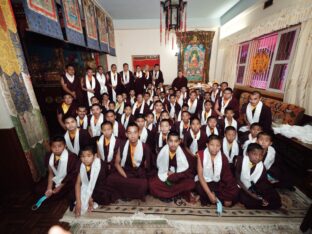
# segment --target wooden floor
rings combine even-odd
[[[67,230],[69,230],[69,226],[64,223],[59,223],[59,218],[60,220],[68,207],[68,202],[65,200],[56,202],[52,202],[44,204],[36,211],[32,211],[31,207],[35,202],[36,197],[33,196],[31,191],[27,192],[21,193],[15,193],[6,197],[1,199],[0,214],[0,233],[11,234],[11,233],[22,234],[29,234],[27,233],[36,234],[47,233],[50,227],[56,224],[60,225]]]

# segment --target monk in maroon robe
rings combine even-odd
[[[66,130],[66,127],[64,121],[67,117],[71,116],[76,117],[76,114],[77,106],[73,101],[73,97],[69,94],[64,94],[63,98],[63,102],[57,107],[57,119],[59,123],[63,130]]]
[[[188,82],[187,78],[183,76],[183,72],[181,71],[178,72],[178,77],[175,78],[172,83],[171,86],[175,91],[178,90],[179,90],[183,87],[187,87]]]
[[[69,64],[66,67],[66,73],[61,78],[61,84],[63,91],[63,95],[66,93],[71,95],[77,103],[78,105],[81,104],[82,104],[82,92],[79,78],[75,77],[75,70],[73,65]]]
[[[154,68],[151,75],[152,75],[153,81],[155,87],[158,87],[160,83],[164,83],[164,80],[162,70],[161,72],[159,64],[155,64],[154,67]]]
[[[281,206],[281,199],[278,193],[270,183],[267,178],[267,174],[264,166],[262,162],[263,156],[263,149],[259,144],[255,143],[248,144],[247,150],[245,155],[237,157],[236,168],[236,177],[237,183],[240,187],[240,202],[245,205],[246,209],[279,209]]]
[[[115,161],[115,165],[116,171],[109,175],[107,179],[107,185],[113,189],[118,198],[125,199],[140,199],[144,201],[148,190],[148,181],[147,179],[151,170],[151,157],[149,147],[143,143],[139,139],[139,130],[138,126],[134,123],[130,123],[127,128],[127,133],[128,139],[125,144],[121,145],[116,155]]]
[[[92,105],[91,100],[91,98],[95,96],[99,101],[100,99],[100,92],[101,88],[100,84],[97,79],[93,76],[93,70],[90,68],[88,68],[85,76],[81,78],[81,87],[83,94],[83,102],[84,106],[88,106],[90,107]]]
[[[201,151],[205,149],[206,147],[207,140],[207,136],[203,130],[201,130],[201,126],[199,118],[195,117],[191,119],[191,125],[190,129],[186,133],[183,140],[184,144],[183,144],[189,152],[189,153],[195,157],[198,151]]]
[[[145,75],[141,69],[142,68],[139,65],[136,67],[136,71],[134,73],[134,79],[135,77],[134,84],[135,95],[142,94],[144,93],[144,88],[146,80],[145,79]]]
[[[184,137],[188,130],[189,130],[190,126],[190,113],[187,111],[183,111],[181,115],[181,121],[177,121],[174,123],[174,127],[173,127],[175,131],[179,133],[179,136],[182,141]]]
[[[227,108],[231,108],[234,112],[234,118],[237,120],[239,117],[239,104],[237,100],[233,95],[233,91],[231,88],[227,88],[223,91],[223,95],[222,98],[218,98],[216,102],[215,103],[214,109],[219,116],[219,118],[224,118],[225,110]]]
[[[243,115],[244,119],[244,124],[250,127],[251,123],[258,122],[262,127],[263,131],[268,132],[272,132],[272,113],[270,108],[263,103],[261,101],[261,95],[259,92],[255,91],[250,94],[249,99],[249,103],[247,103],[242,106],[241,113]]]
[[[117,94],[121,94],[123,90],[122,80],[121,75],[117,72],[117,68],[116,64],[112,64],[111,67],[111,71],[108,71],[106,75],[107,77],[107,83],[110,100],[116,102],[116,98]]]
[[[222,154],[221,149],[221,142],[218,136],[213,135],[208,138],[207,148],[203,151],[198,152],[197,168],[198,176],[198,182],[196,182],[196,191],[200,196],[200,200],[202,205],[206,205],[211,203],[216,204],[218,199],[226,206],[231,206],[237,201],[239,192],[236,182],[231,172],[227,158]]]
[[[51,138],[51,149],[52,153],[48,153],[45,158],[45,164],[48,169],[48,180],[44,179],[37,185],[36,189],[36,193],[40,194],[40,196],[45,195],[48,197],[48,200],[58,200],[66,198],[70,200],[74,200],[74,192],[73,194],[76,179],[78,172],[79,164],[79,160],[77,156],[66,149],[66,144],[64,138],[59,136]],[[64,174],[62,173],[64,170]]]
[[[148,106],[145,102],[143,98],[143,96],[140,92],[138,95],[137,93],[136,101],[132,107],[132,115],[135,117],[139,115],[140,114],[146,114],[150,111]]]
[[[126,138],[125,129],[122,124],[117,121],[116,118],[116,113],[112,110],[108,110],[105,115],[105,119],[110,122],[112,123],[113,127],[113,134],[114,134],[116,138],[118,138],[122,140],[125,140]]]
[[[126,63],[124,63],[123,66],[123,71],[122,71],[119,73],[121,78],[122,86],[123,86],[122,91],[123,92],[127,94],[129,94],[130,90],[134,88],[134,76],[132,72],[130,71],[129,70],[129,65]]]
[[[150,179],[149,183],[150,193],[154,196],[163,199],[168,199],[173,198],[178,196],[182,196],[189,201],[190,199],[190,192],[194,189],[195,185],[194,180],[194,165],[195,159],[183,149],[180,145],[180,141],[178,133],[174,132],[170,132],[168,135],[168,144],[162,148],[157,157],[157,165],[158,171],[156,176]]]

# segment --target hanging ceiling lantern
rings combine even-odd
[[[160,13],[160,37],[162,37],[162,11],[164,12],[165,16],[165,44],[169,39],[169,34],[172,30],[175,34],[178,30],[180,32],[184,30],[185,32],[186,30],[186,8],[187,2],[182,0],[165,0],[167,1],[162,1],[160,2],[161,6]]]

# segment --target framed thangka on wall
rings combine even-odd
[[[115,42],[114,31],[113,20],[109,17],[107,15],[106,19],[108,32],[109,42],[109,53],[114,56],[116,56]]]
[[[208,74],[209,74],[210,55],[211,53],[212,41],[214,36],[214,32],[204,31],[192,31],[186,32],[177,33],[177,39],[180,50],[178,65],[178,69],[183,71],[185,77],[187,77],[188,81],[193,82],[208,82],[209,80]]]
[[[90,0],[83,0],[84,15],[85,19],[85,23],[87,38],[87,47],[92,49],[99,50],[99,45],[96,20],[95,9],[94,3]]]
[[[57,13],[56,5],[54,0],[44,0],[46,1],[38,0],[23,0],[23,4],[24,10],[26,17],[29,30],[35,32],[55,38],[63,40],[63,36],[62,32]]]
[[[108,33],[106,20],[106,16],[105,13],[98,8],[96,6],[96,11],[98,27],[99,38],[100,46],[101,51],[108,53],[109,51]]]
[[[70,42],[78,45],[85,46],[85,42],[82,28],[81,17],[79,7],[77,0],[62,0],[62,6],[63,10],[65,27],[67,39]]]

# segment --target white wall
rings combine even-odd
[[[160,67],[163,72],[165,84],[170,84],[177,75],[177,66],[176,46],[172,51],[172,41],[170,37],[169,43],[165,47],[164,38],[161,46],[160,43],[160,32],[159,28],[157,29],[142,29],[120,30],[115,30],[116,50],[116,57],[108,56],[108,67],[113,63],[117,64],[118,71],[122,71],[122,64],[126,62],[130,67],[133,71],[132,64],[132,55],[160,55]],[[213,43],[211,57],[210,72],[209,70],[210,77],[214,77],[215,71],[219,37],[218,28],[208,29],[201,29],[199,30],[216,31],[216,34],[214,38]]]

